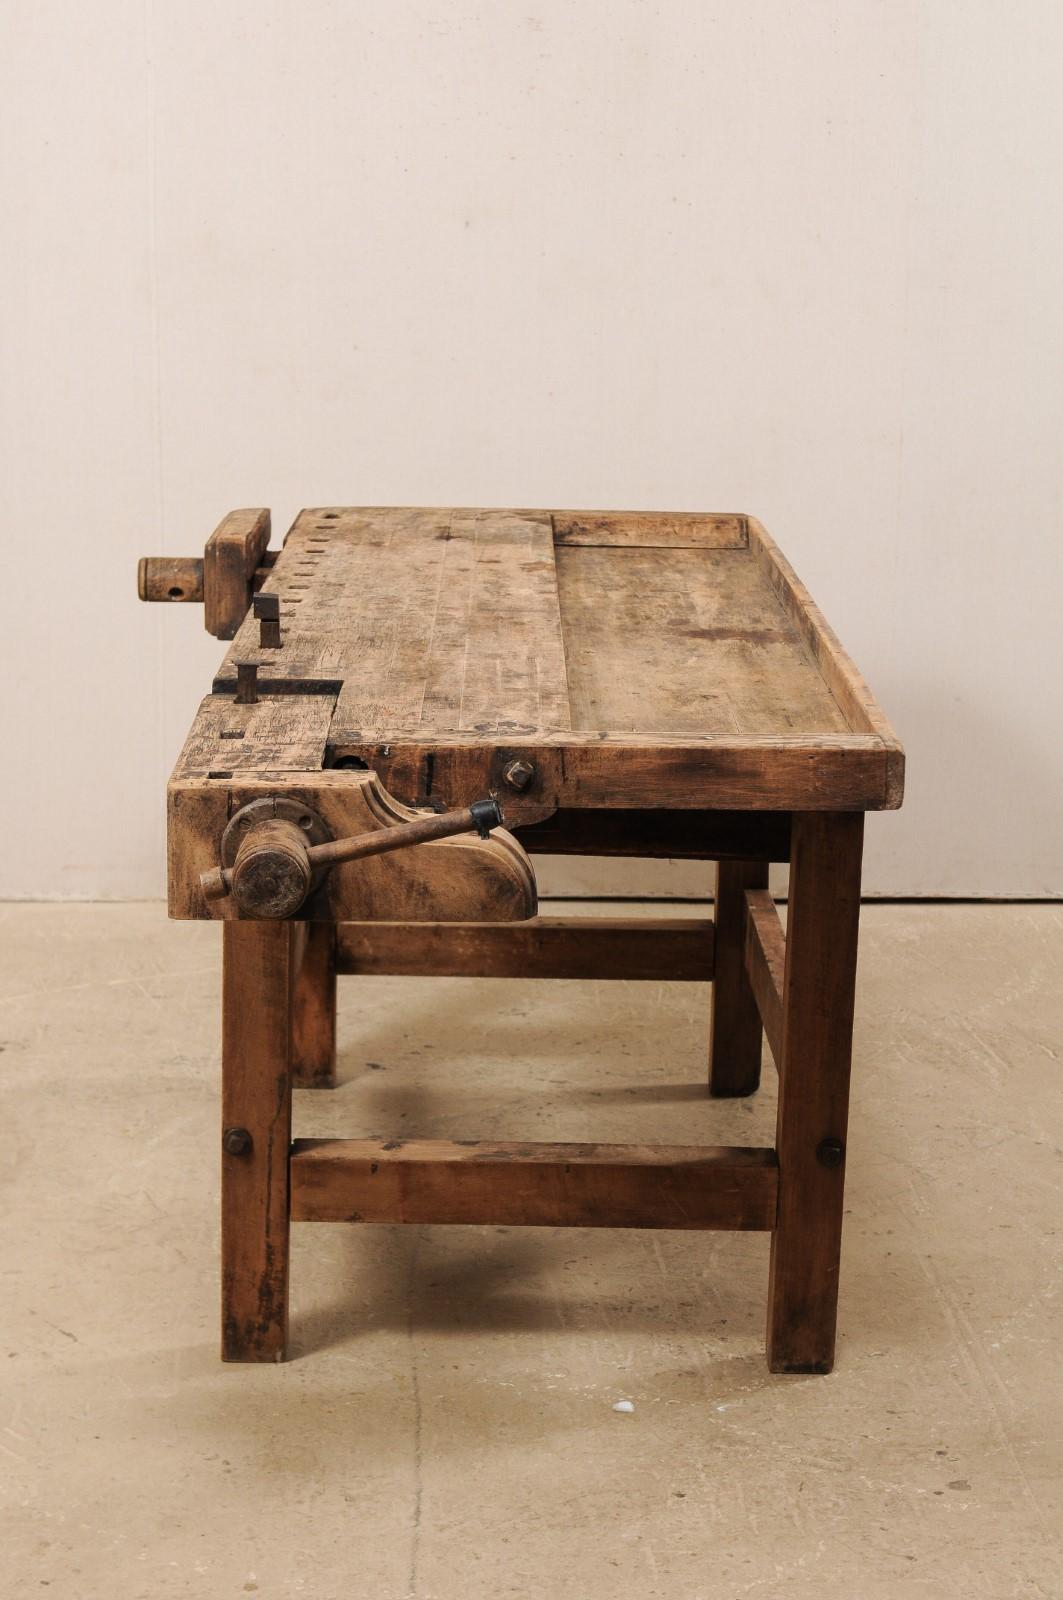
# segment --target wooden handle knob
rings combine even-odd
[[[312,875],[305,837],[294,823],[281,819],[266,820],[250,831],[240,845],[232,868],[228,875],[228,888],[243,912],[250,916],[275,919],[291,917],[301,908],[310,890]]]
[[[204,602],[204,563],[202,559],[169,557],[142,557],[138,564],[138,594],[141,601],[158,602]]]

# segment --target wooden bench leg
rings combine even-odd
[[[243,921],[225,921],[223,950],[222,1357],[228,1361],[281,1361],[286,1356],[289,1243],[289,1151],[291,1139],[291,1020],[295,957],[295,925],[289,922]]]
[[[827,1373],[834,1359],[859,910],[863,813],[814,813],[794,816],[786,948],[778,1115],[776,1145],[780,1169],[778,1216],[772,1238],[767,1342],[769,1367],[777,1373]]]
[[[336,1084],[336,926],[327,922],[303,923],[297,939],[303,948],[294,987],[292,1030],[292,1068],[294,1086],[302,1088],[334,1088]]]
[[[768,887],[768,866],[767,862],[722,861],[717,864],[715,906],[715,971],[712,990],[710,1041],[710,1093],[718,1098],[751,1095],[760,1085],[762,1026],[759,1011],[748,979],[745,964],[746,918],[745,891]]]

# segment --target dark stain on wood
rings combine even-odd
[[[761,645],[787,643],[786,636],[779,630],[768,627],[721,626],[686,628],[679,630],[683,637],[711,642],[730,641]]]

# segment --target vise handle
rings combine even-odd
[[[200,886],[205,899],[213,901],[231,894],[243,911],[252,916],[278,918],[291,917],[298,911],[310,891],[314,875],[338,864],[474,831],[484,839],[504,821],[498,801],[490,798],[475,802],[469,807],[312,846],[297,823],[280,817],[267,818],[251,827],[241,842],[232,867],[217,867],[200,875]]]

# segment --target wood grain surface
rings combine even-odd
[[[368,1139],[364,1140],[297,1140],[292,1148],[292,1220],[604,1227],[771,1229],[775,1221],[778,1175],[773,1151],[751,1148]]]
[[[296,925],[297,964],[292,1001],[292,1073],[294,1085],[301,1088],[333,1088],[336,1084],[337,927],[329,922],[304,922]]]
[[[289,1219],[288,1157],[291,1134],[291,1001],[295,970],[295,923],[237,922],[225,924],[223,943],[222,1146],[222,1357],[229,1361],[257,1362],[285,1360],[288,1317]],[[246,1133],[249,1147],[235,1152],[225,1148],[225,1135]]]
[[[271,516],[266,508],[231,511],[221,522],[205,546],[203,575],[204,619],[206,629],[220,639],[233,639],[251,603],[256,570],[263,557],[270,538]]]
[[[892,732],[853,666],[760,525],[751,519],[673,514],[334,508],[300,513],[262,587],[281,601],[282,649],[262,649],[255,618],[246,616],[214,687],[223,692],[234,680],[236,660],[258,661],[266,688],[334,687],[338,693],[330,739],[334,746],[419,736],[579,733],[612,737],[685,733],[786,737],[857,733],[892,740]]]
[[[337,929],[337,963],[340,972],[364,975],[397,975],[676,981],[709,981],[713,975],[714,928],[710,918],[536,917],[523,922],[463,924],[381,922],[340,924]]]
[[[778,1223],[772,1239],[769,1292],[768,1357],[772,1371],[824,1373],[834,1362],[860,893],[863,816],[805,814],[794,818],[784,982],[776,1144],[780,1167]],[[829,1159],[825,1141],[837,1141],[841,1159]]]

